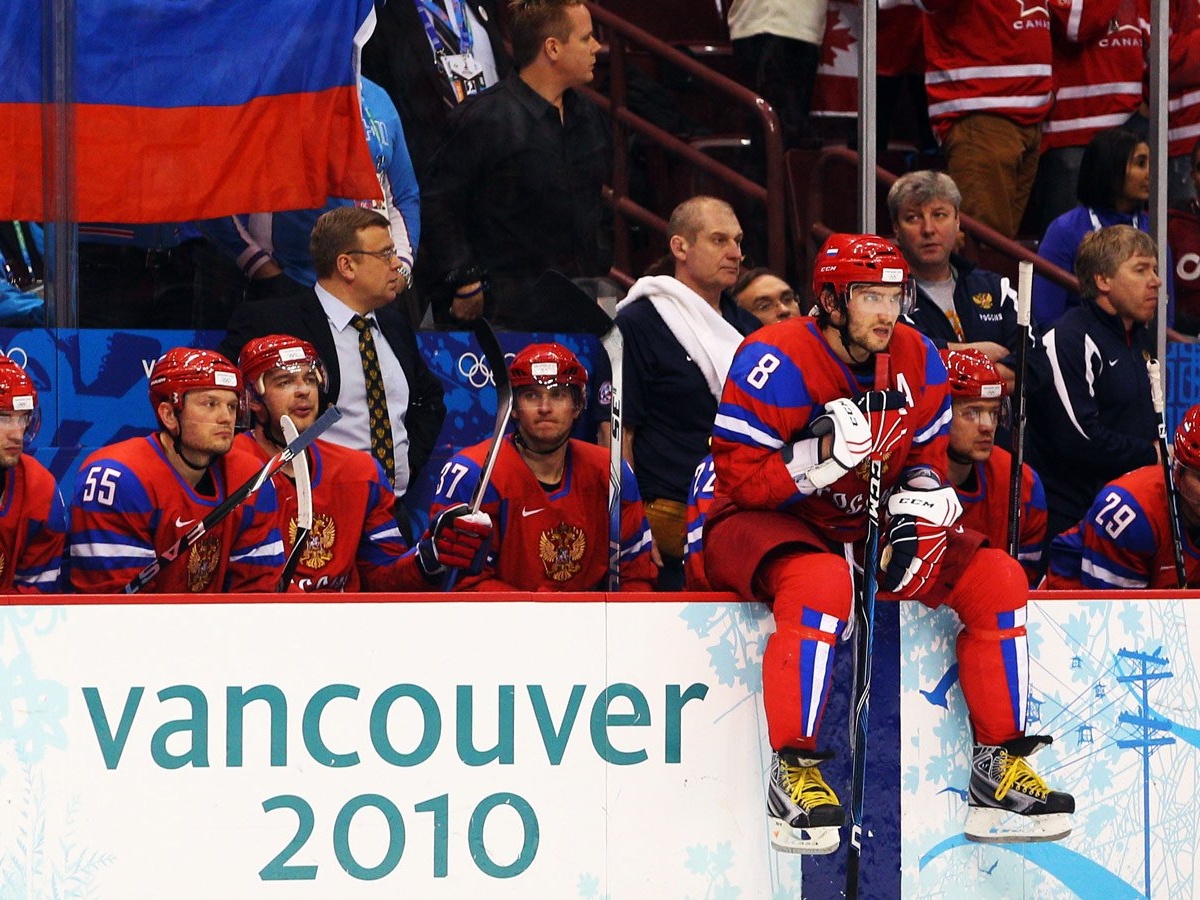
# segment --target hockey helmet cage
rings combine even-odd
[[[1176,430],[1174,438],[1174,447],[1175,461],[1193,470],[1200,471],[1200,405],[1194,405],[1188,409]]]
[[[981,351],[975,348],[966,348],[957,350],[941,349],[940,355],[947,369],[951,394],[956,398],[998,399],[1008,394],[1008,385],[987,356]]]
[[[831,287],[839,307],[843,309],[848,301],[851,287],[857,284],[873,284],[894,285],[901,288],[901,315],[908,313],[913,306],[914,290],[909,266],[898,248],[893,242],[875,235],[833,233],[824,243],[818,252],[813,271],[813,295],[819,306],[822,292],[826,287]]]
[[[253,339],[244,346],[239,356],[239,367],[248,389],[254,390],[261,396],[263,389],[263,376],[269,371],[276,369],[292,371],[311,371],[315,373],[319,392],[324,394],[327,389],[328,379],[325,368],[314,346],[309,342],[290,335],[274,334]]]
[[[234,391],[240,399],[244,385],[240,370],[220,354],[209,350],[181,347],[169,350],[156,361],[151,371],[149,393],[151,403],[156,415],[161,402],[168,402],[177,412],[181,411],[184,395],[190,391],[216,389]]]
[[[586,389],[588,374],[572,351],[557,343],[543,343],[529,345],[517,354],[510,365],[510,382],[515,391],[535,384],[548,387],[559,385],[575,388],[581,405],[586,404]]]

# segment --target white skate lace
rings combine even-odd
[[[1013,786],[1022,793],[1044,800],[1049,792],[1048,786],[1042,779],[1026,762],[1024,757],[1009,756],[1006,751],[1002,751],[1001,767],[1002,775],[993,796],[998,801],[1002,800]]]

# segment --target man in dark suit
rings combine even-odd
[[[244,303],[233,312],[220,352],[234,360],[249,339],[275,333],[289,334],[313,343],[328,370],[330,399],[344,415],[326,434],[328,440],[372,453],[383,464],[399,501],[431,455],[445,415],[442,385],[419,354],[414,334],[403,316],[392,304],[403,281],[387,218],[372,210],[348,205],[322,214],[313,228],[310,246],[318,283],[303,298],[285,297]],[[368,399],[368,386],[382,384],[386,400]]]
[[[503,42],[496,0],[390,0],[377,7],[377,27],[362,50],[362,74],[387,90],[400,115],[409,151],[418,179],[424,176],[429,161],[438,145],[448,115],[474,85],[486,87],[507,76],[513,67]],[[468,55],[479,68],[480,81],[461,77],[474,71],[470,61],[456,58]],[[468,35],[465,41],[460,34],[464,24]],[[447,69],[460,73],[453,77]]]

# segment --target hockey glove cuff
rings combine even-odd
[[[477,569],[487,552],[493,529],[493,525],[489,515],[482,512],[470,514],[467,504],[458,504],[447,508],[436,515],[425,535],[418,543],[417,551],[420,567],[427,576],[439,575],[449,568]]]

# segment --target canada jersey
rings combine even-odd
[[[256,457],[234,448],[208,468],[217,492],[213,497],[201,495],[185,482],[167,459],[155,435],[130,439],[99,449],[85,459],[76,478],[69,536],[72,586],[80,592],[120,592],[136,576],[225,500],[228,495],[261,470]],[[274,486],[268,482],[251,498],[207,532],[177,560],[166,565],[142,591],[160,593],[184,593],[229,591],[273,591],[284,561]]]
[[[415,553],[410,553],[392,512],[394,495],[381,466],[369,453],[318,439],[311,444],[307,452],[312,493],[313,523],[288,590],[306,591],[427,590],[431,587],[419,570]],[[296,542],[298,505],[295,481],[281,471],[272,478],[276,488],[285,553],[290,553]],[[248,433],[242,433],[234,443],[265,462],[271,455]]]
[[[730,368],[714,427],[712,448],[717,476],[716,497],[729,497],[738,508],[786,511],[818,526],[835,542],[857,541],[865,535],[868,466],[865,460],[830,485],[809,495],[802,493],[787,468],[780,450],[798,440],[812,437],[812,423],[823,413],[825,404],[837,398],[856,397],[874,387],[874,372],[856,376],[835,354],[812,317],[764,326],[743,341]],[[897,323],[889,344],[890,370],[889,386],[906,394],[910,407],[904,417],[906,432],[883,459],[883,488],[885,492],[897,482],[904,468],[929,466],[945,484],[947,435],[951,414],[946,371],[933,344],[909,325]]]
[[[50,593],[59,591],[66,529],[66,511],[62,496],[53,477],[42,464],[28,454],[22,454],[16,466],[3,472],[3,486],[0,490],[0,593]]]
[[[989,459],[974,464],[975,481],[973,490],[955,489],[963,509],[957,524],[986,535],[991,546],[1005,550],[1008,545],[1009,501],[1012,455],[1002,448],[994,447]],[[1047,508],[1044,490],[1039,475],[1027,464],[1022,464],[1020,537],[1018,558],[1031,580],[1039,571],[1047,523]]]
[[[459,590],[589,591],[603,588],[608,566],[608,526],[609,450],[574,439],[569,441],[561,485],[552,493],[542,488],[508,436],[503,440],[481,507],[494,522],[493,545],[480,575],[466,575],[458,582]],[[657,573],[650,559],[651,544],[650,531],[631,468],[623,463],[621,514],[621,590],[649,591]],[[490,440],[456,453],[443,467],[432,504],[431,517],[450,505],[468,501],[478,481]]]
[[[1050,571],[1046,587],[1053,589],[1085,588],[1092,589],[1115,589],[1174,588],[1178,587],[1165,485],[1161,466],[1151,465],[1139,468],[1110,482],[1098,493],[1094,502],[1078,525],[1055,538],[1051,545]],[[1185,529],[1182,535],[1186,578],[1189,584],[1200,583],[1200,552]]]

